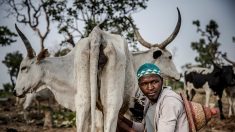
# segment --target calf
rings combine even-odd
[[[220,118],[223,119],[224,117],[222,110],[222,103],[221,99],[222,99],[223,90],[227,87],[232,85],[235,84],[234,80],[233,67],[231,66],[225,66],[219,67],[215,65],[213,69],[195,67],[185,72],[185,83],[186,93],[188,97],[189,100],[192,100],[194,95],[195,95],[195,90],[197,90],[201,88],[205,90],[206,94],[206,106],[210,105],[209,104],[209,99],[211,92],[212,90],[217,97],[218,95],[218,103],[220,111]]]

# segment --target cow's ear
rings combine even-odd
[[[45,49],[41,50],[41,51],[37,56],[37,63],[41,62],[39,61],[42,60],[47,57],[49,56],[49,54],[48,49]]]
[[[158,50],[156,51],[154,51],[153,54],[153,58],[156,59],[162,55],[162,51]]]

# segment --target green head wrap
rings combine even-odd
[[[160,76],[161,76],[160,73],[160,69],[154,64],[150,63],[146,63],[141,66],[139,68],[137,72],[137,77],[138,79],[145,75],[150,74],[156,74]]]

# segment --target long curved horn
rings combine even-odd
[[[147,48],[151,48],[151,43],[149,43],[143,39],[138,30],[131,20],[131,19],[127,17],[126,17],[128,21],[129,19],[129,21],[132,26],[134,30],[134,32],[136,36],[138,42],[142,45]]]
[[[179,10],[177,6],[178,17],[178,21],[174,31],[173,32],[167,39],[160,44],[155,44],[152,46],[157,47],[158,47],[162,49],[164,49],[168,44],[174,40],[178,33],[180,29],[181,25],[181,15]]]
[[[27,51],[27,55],[30,59],[34,57],[35,57],[35,52],[32,47],[29,41],[25,36],[19,29],[15,23],[15,26],[16,30],[24,43],[25,46]]]

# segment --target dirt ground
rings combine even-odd
[[[35,121],[33,123],[27,124],[23,119],[23,115],[21,111],[17,109],[15,105],[14,104],[14,99],[11,99],[7,101],[1,101],[0,104],[0,132],[74,132],[77,130],[73,127],[55,127],[51,129],[43,129],[43,114],[40,115],[33,113],[33,115],[38,115],[33,117]],[[224,120],[220,120],[218,117],[212,118],[212,120],[202,129],[198,132],[235,132],[235,118],[234,116],[230,118],[227,118]],[[228,113],[228,102],[226,97],[224,96],[222,102],[223,100],[224,112],[225,116],[227,117]],[[204,95],[201,94],[197,94],[194,99],[195,102],[199,102],[204,103]],[[215,101],[215,97],[212,97],[211,101],[212,103],[214,99]]]
[[[0,132],[74,132],[77,130],[73,127],[64,127],[62,126],[58,127],[52,126],[54,127],[49,129],[47,128],[43,128],[43,123],[44,117],[43,110],[39,111],[41,112],[36,111],[30,112],[29,116],[30,120],[30,123],[27,124],[23,117],[25,117],[23,115],[22,108],[17,108],[15,104],[15,99],[13,96],[6,101],[0,101]],[[54,105],[53,108],[55,107]]]

